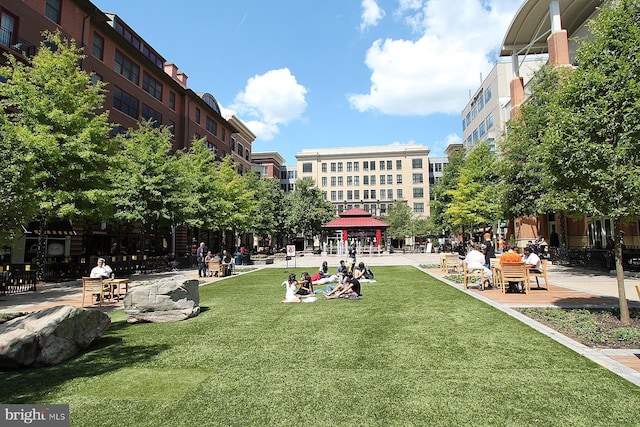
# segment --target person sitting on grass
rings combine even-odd
[[[371,273],[364,263],[365,262],[360,262],[355,270],[354,274],[354,278],[358,280],[362,283],[376,283],[376,280],[373,280],[373,277],[371,277]]]
[[[288,280],[286,280],[282,283],[286,288],[285,300],[282,301],[282,303],[299,303],[300,299],[295,294],[298,283],[296,279],[296,275],[292,273],[289,276]]]
[[[328,299],[346,298],[351,299],[359,299],[361,295],[361,290],[360,283],[353,275],[350,271],[346,273],[346,280],[345,284],[337,286],[336,288],[327,294],[325,292],[325,298]]]
[[[303,272],[301,275],[301,279],[298,283],[299,287],[295,295],[302,296],[308,296],[314,294],[313,285],[311,278],[308,272]]]

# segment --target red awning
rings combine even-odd
[[[335,220],[329,222],[323,225],[322,228],[338,229],[357,228],[388,228],[389,225],[379,220],[375,219],[371,217],[342,217]]]

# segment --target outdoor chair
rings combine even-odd
[[[85,299],[88,294],[91,303],[95,302],[94,298],[98,298],[99,305],[101,306],[105,298],[105,289],[104,284],[102,278],[98,278],[82,277],[82,307],[86,306],[85,305]]]
[[[541,271],[540,273],[532,272],[529,268],[528,274],[531,281],[531,278],[535,278],[537,287],[540,288],[539,278],[543,278],[547,292],[550,288],[549,282],[547,276],[547,263],[549,262],[545,259],[541,261]]]
[[[502,264],[501,269],[501,277],[500,279],[503,285],[502,288],[502,292],[505,294],[508,282],[522,282],[525,288],[525,293],[528,294],[530,289],[529,286],[529,281],[528,270],[524,262],[515,262],[513,263],[506,263]]]
[[[445,263],[446,267],[446,271],[447,273],[451,271],[452,270],[455,272],[459,272],[460,264],[460,259],[458,255],[456,254],[447,254],[446,257]]]
[[[492,273],[493,279],[493,283],[496,288],[500,287],[500,289],[503,285],[503,284],[501,280],[501,266],[498,258],[490,258],[490,269]]]
[[[210,277],[218,277],[223,275],[224,273],[223,268],[220,261],[209,261],[207,267],[208,273]]]
[[[636,290],[638,294],[639,299],[640,297],[640,285],[636,285]]]
[[[446,271],[446,260],[447,254],[443,253],[441,253],[440,256],[440,268],[442,271]]]
[[[480,280],[480,285],[478,285],[478,289],[484,290],[483,279],[483,269],[477,268],[468,269],[466,261],[463,261],[462,265],[463,273],[463,283],[464,289],[468,289],[468,282],[470,278],[474,278]]]

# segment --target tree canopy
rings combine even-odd
[[[330,202],[323,199],[321,190],[317,188],[314,181],[310,178],[304,178],[296,182],[295,190],[287,196],[289,205],[288,215],[286,219],[286,228],[293,234],[299,233],[306,237],[310,237],[321,233],[321,226],[335,217],[335,210],[333,206]]]

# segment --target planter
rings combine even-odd
[[[265,258],[251,258],[250,262],[254,265],[262,265],[273,264],[274,262],[274,258],[272,257],[267,257]]]

